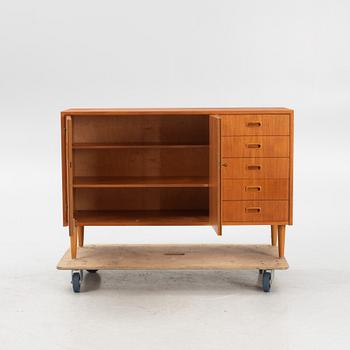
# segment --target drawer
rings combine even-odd
[[[227,136],[222,138],[222,156],[225,157],[289,157],[289,136]]]
[[[222,215],[223,222],[250,222],[254,223],[259,222],[288,222],[288,201],[223,201],[222,210],[223,210]]]
[[[223,158],[222,161],[221,176],[224,180],[226,178],[247,179],[284,179],[289,178],[289,158]]]
[[[289,128],[290,118],[289,114],[276,115],[258,114],[253,114],[251,115],[226,115],[222,116],[222,136],[241,135],[289,135]]]
[[[273,200],[288,200],[289,194],[289,188],[288,179],[262,179],[258,180],[240,179],[224,179],[222,182],[222,196],[223,200],[262,200],[266,199]]]

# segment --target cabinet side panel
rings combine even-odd
[[[290,161],[289,172],[290,170],[289,179],[289,225],[293,225],[293,172],[294,152],[294,111],[291,111],[290,116]]]
[[[61,157],[62,179],[62,197],[63,219],[63,226],[67,226],[68,224],[68,219],[67,200],[67,182],[66,155],[66,142],[65,127],[65,123],[66,119],[63,113],[61,113]]]

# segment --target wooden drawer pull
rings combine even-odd
[[[259,165],[249,165],[247,166],[248,170],[261,170],[261,166]]]
[[[226,163],[222,163],[223,168],[224,167],[227,167],[229,165]]]
[[[261,127],[262,125],[262,123],[257,121],[255,122],[249,122],[247,123],[247,127]]]
[[[248,192],[260,192],[262,188],[261,186],[246,186],[245,191]]]
[[[258,143],[250,143],[246,144],[246,147],[249,148],[258,149],[262,147],[262,145]]]
[[[259,207],[248,207],[250,208],[245,208],[246,213],[259,213],[261,212],[261,208]]]

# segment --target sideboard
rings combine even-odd
[[[61,112],[62,170],[63,194],[63,224],[69,228],[71,258],[76,258],[80,247],[84,246],[84,230],[85,226],[164,225],[211,225],[218,236],[222,236],[223,225],[267,225],[271,227],[271,245],[278,245],[279,258],[284,256],[286,225],[291,225],[293,220],[293,110],[285,108],[177,108],[173,109],[69,109]]]

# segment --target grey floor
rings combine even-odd
[[[244,349],[268,348],[273,349],[348,349],[350,337],[350,299],[349,268],[303,267],[277,272],[271,294],[263,293],[258,282],[258,273],[253,271],[103,271],[96,274],[85,274],[81,294],[72,294],[69,271],[56,271],[54,267],[57,259],[47,256],[44,245],[36,248],[28,244],[21,260],[15,256],[22,253],[16,248],[12,255],[6,253],[7,263],[12,267],[2,270],[0,308],[0,336],[2,349],[48,349],[78,349],[226,349],[230,346],[239,346]]]

